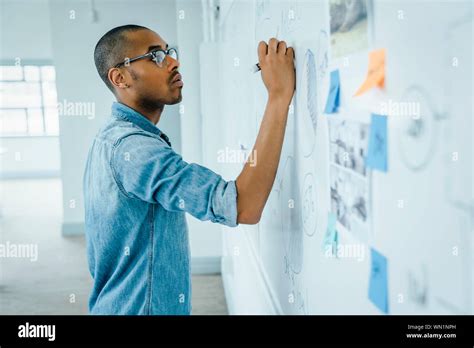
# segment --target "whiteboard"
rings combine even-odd
[[[225,16],[219,18],[219,40],[215,46],[217,90],[206,85],[208,98],[202,103],[218,102],[218,109],[203,115],[211,125],[214,118],[222,131],[208,130],[216,149],[250,150],[253,146],[264,111],[267,95],[259,73],[253,74],[249,68],[257,61],[257,42],[276,36],[296,49],[297,89],[290,108],[284,144],[276,178],[260,223],[254,226],[242,225],[224,234],[227,261],[240,265],[248,262],[249,267],[234,267],[230,278],[238,287],[227,284],[226,292],[233,291],[232,301],[239,302],[239,297],[247,296],[241,288],[257,287],[270,301],[268,313],[289,314],[379,314],[384,313],[368,297],[371,269],[370,249],[375,249],[387,258],[388,298],[388,314],[455,314],[472,313],[473,303],[473,222],[472,65],[472,35],[472,4],[464,1],[452,7],[449,2],[367,1],[364,27],[365,39],[350,47],[331,31],[330,1],[234,0],[225,7]],[[388,116],[388,172],[364,169],[363,160],[372,113],[380,113],[381,107],[406,100],[417,102],[421,122]],[[386,48],[385,88],[372,90],[359,97],[353,96],[366,77],[369,52],[379,48]],[[329,73],[338,68],[340,75],[340,108],[336,114],[324,114],[329,88]],[[340,256],[329,257],[323,246],[330,211],[340,213],[336,224]],[[228,158],[216,167],[227,179],[236,178],[243,164]],[[350,166],[340,161],[340,151],[344,146],[354,149]],[[353,206],[356,199],[359,206],[340,214],[341,207]],[[248,249],[244,253],[236,252],[237,246]],[[253,258],[252,263],[243,258],[243,253]],[[239,312],[251,312],[251,305]],[[454,56],[459,65],[452,66]]]

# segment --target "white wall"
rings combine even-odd
[[[7,151],[1,155],[1,172],[0,177],[5,179],[12,178],[43,177],[60,176],[60,170],[59,147],[59,141],[58,137],[52,136],[44,137],[14,137],[2,138],[0,141],[0,146]]]
[[[1,35],[0,46],[0,64],[14,65],[18,57],[22,65],[49,62],[53,60],[51,45],[51,33],[48,0],[27,1],[23,0],[0,0],[0,31]],[[10,137],[0,138],[0,147],[4,148],[7,152],[0,157],[1,165],[0,178],[36,177],[49,176],[58,176],[60,172],[59,145],[59,137],[51,136],[45,137]]]
[[[203,39],[202,10],[200,1],[178,0],[176,4],[177,18],[177,31],[180,53],[181,71],[184,83],[181,116],[182,152],[183,158],[189,162],[203,163],[203,132],[202,127],[203,121],[201,113],[201,84],[201,77],[205,80],[206,76],[200,76],[199,48]],[[209,222],[203,223],[188,215],[188,222],[190,230],[190,239],[193,258],[199,258],[203,262],[193,264],[193,272],[220,272],[221,241],[221,226]]]
[[[50,29],[48,0],[38,0],[34,1],[22,0],[1,0],[0,3],[1,13],[0,11],[2,37],[1,44],[1,59],[13,59],[19,56],[21,59],[52,60],[52,53],[50,37]]]

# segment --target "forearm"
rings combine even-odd
[[[273,185],[279,163],[284,136],[287,120],[289,102],[283,98],[274,97],[270,96],[268,100],[258,135],[253,149],[254,159],[253,163],[246,162],[242,171],[236,181],[238,196],[237,200],[238,222],[252,224],[258,222]]]

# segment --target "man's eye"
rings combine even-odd
[[[154,60],[159,63],[163,61],[164,56],[163,52],[159,51],[154,54]]]

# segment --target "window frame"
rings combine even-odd
[[[0,107],[0,110],[24,110],[26,117],[26,132],[16,134],[12,133],[7,134],[0,131],[0,138],[38,138],[36,137],[44,138],[51,137],[55,138],[59,137],[59,129],[57,134],[47,133],[46,128],[46,118],[45,111],[53,107],[49,106],[44,106],[44,95],[43,82],[48,82],[47,80],[43,80],[41,72],[38,81],[25,81],[25,67],[30,66],[34,66],[40,68],[46,66],[52,66],[56,73],[56,68],[52,60],[42,59],[19,59],[20,64],[16,64],[16,59],[4,60],[0,60],[0,66],[20,66],[22,69],[22,80],[4,80],[0,76],[0,82],[5,83],[29,82],[38,83],[40,92],[41,106],[36,108],[20,107],[15,108],[7,107]],[[34,133],[30,133],[28,121],[28,109],[36,109],[42,112],[41,118],[43,126],[43,134]],[[57,77],[55,77],[54,82],[57,92]],[[57,107],[57,99],[56,101],[56,109]]]

